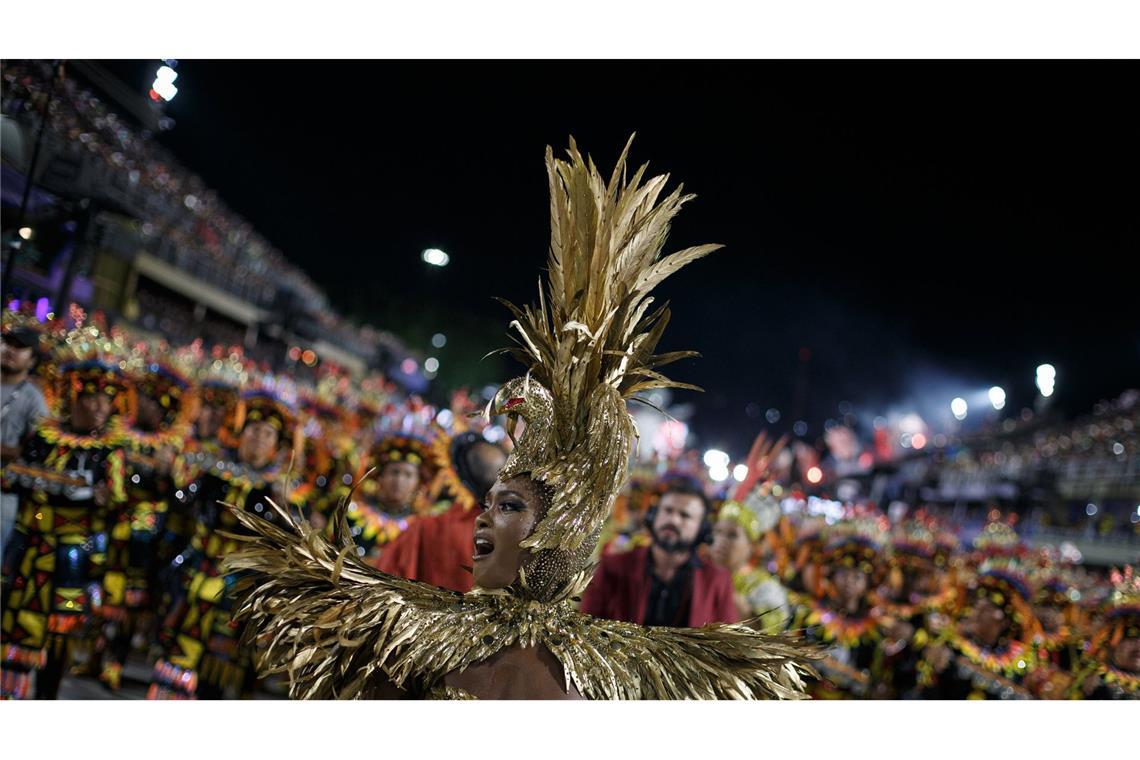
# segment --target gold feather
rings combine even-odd
[[[224,572],[242,574],[242,596],[234,619],[248,621],[246,641],[266,641],[255,660],[260,674],[286,673],[292,699],[366,698],[387,682],[421,696],[442,685],[444,676],[484,660],[508,646],[545,647],[562,663],[569,684],[589,699],[804,699],[802,677],[813,674],[806,661],[820,658],[820,650],[791,635],[764,635],[744,624],[685,629],[648,627],[594,618],[576,611],[573,601],[590,582],[591,566],[573,576],[558,597],[545,604],[536,604],[528,591],[526,574],[510,589],[462,594],[380,573],[337,547],[305,522],[287,515],[284,530],[249,512],[230,508],[249,534],[233,535],[242,547],[224,561]]]
[[[639,392],[659,388],[700,388],[671,380],[656,369],[695,352],[653,353],[670,318],[667,304],[649,313],[652,288],[683,267],[721,247],[705,244],[662,256],[672,219],[693,196],[683,194],[680,186],[662,199],[668,175],[645,179],[647,165],[642,166],[628,179],[626,171],[631,135],[607,183],[591,160],[583,158],[571,137],[567,161],[556,159],[548,147],[546,158],[551,204],[551,235],[546,293],[540,284],[538,306],[520,308],[503,300],[515,318],[510,326],[521,347],[508,351],[528,367],[528,372],[553,398],[539,406],[554,413],[547,421],[515,384],[507,384],[491,405],[496,412],[522,417],[529,423],[522,443],[513,451],[500,476],[505,479],[524,473],[549,485],[573,462],[573,476],[560,477],[550,508],[523,546],[537,551],[549,549],[577,552],[604,522],[621,485],[636,432],[623,403]],[[527,443],[542,434],[550,440]]]

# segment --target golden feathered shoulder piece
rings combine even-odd
[[[701,628],[657,628],[592,618],[575,610],[574,599],[590,580],[589,568],[573,576],[558,597],[540,604],[510,589],[462,594],[381,573],[359,560],[341,507],[333,522],[339,526],[332,540],[274,503],[277,519],[273,523],[249,512],[232,510],[250,534],[232,536],[246,546],[226,560],[225,571],[244,575],[236,589],[245,596],[234,617],[250,622],[246,635],[261,641],[257,664],[260,674],[286,673],[292,699],[367,699],[389,683],[421,696],[443,685],[444,676],[485,660],[507,646],[545,646],[563,665],[567,692],[572,684],[589,699],[803,699],[804,661],[816,655],[810,646],[788,637],[760,634],[745,625],[712,625]]]
[[[549,147],[546,156],[551,208],[551,235],[548,286],[539,285],[538,304],[521,308],[504,301],[516,318],[510,323],[519,346],[505,350],[529,368],[526,376],[509,381],[498,391],[487,411],[506,415],[513,440],[518,418],[527,426],[501,473],[503,481],[524,473],[552,489],[552,504],[522,547],[537,551],[548,550],[571,556],[570,572],[577,572],[586,561],[625,478],[636,430],[625,403],[640,391],[661,388],[698,388],[667,379],[658,368],[695,352],[654,353],[671,314],[666,304],[653,309],[652,290],[669,275],[721,246],[703,245],[662,256],[672,219],[693,195],[683,195],[681,186],[662,198],[669,175],[645,179],[646,164],[627,178],[626,162],[632,136],[607,182],[570,139],[569,161],[555,159]]]

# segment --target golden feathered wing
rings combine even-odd
[[[233,618],[250,622],[246,634],[258,642],[257,666],[260,674],[286,673],[290,681],[290,696],[303,699],[360,698],[385,679],[409,687],[420,674],[445,673],[493,653],[494,648],[467,646],[486,623],[487,610],[465,604],[462,594],[381,573],[359,561],[348,530],[339,529],[335,544],[276,504],[271,504],[285,529],[240,509],[231,510],[250,534],[229,534],[244,546],[225,560],[224,570],[240,576],[234,591],[242,600]],[[426,651],[431,653],[425,662],[416,657]]]
[[[763,635],[743,625],[714,625],[696,629],[653,628],[593,618],[576,611],[572,599],[589,582],[588,568],[568,585],[564,597],[542,604],[510,591],[458,593],[380,573],[358,561],[346,527],[334,543],[281,507],[272,505],[285,528],[242,510],[232,510],[251,535],[232,535],[245,546],[226,560],[226,572],[248,573],[238,584],[244,597],[234,618],[250,622],[247,635],[259,642],[258,669],[262,674],[287,673],[291,697],[305,699],[366,698],[387,681],[421,694],[440,684],[445,675],[486,659],[507,645],[545,646],[563,663],[567,690],[572,682],[584,697],[595,699],[803,698],[801,676],[808,672],[800,663],[814,655],[811,648],[786,637]]]

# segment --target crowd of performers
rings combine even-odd
[[[398,398],[379,375],[355,383],[333,370],[307,388],[257,367],[236,348],[173,347],[111,330],[74,308],[68,316],[43,324],[27,313],[4,313],[5,419],[14,424],[26,407],[29,429],[4,441],[3,492],[16,503],[3,527],[3,697],[52,699],[68,671],[99,679],[110,689],[120,689],[124,663],[134,648],[155,661],[148,696],[155,698],[210,698],[250,696],[256,682],[249,646],[231,619],[233,577],[219,568],[242,528],[226,505],[279,520],[270,502],[299,511],[315,525],[332,529],[332,519],[345,519],[361,557],[387,571],[469,591],[471,545],[477,499],[491,484],[507,453],[467,427],[468,413],[478,411],[463,394],[456,395],[454,423],[446,430],[433,422],[437,410],[414,398]],[[441,554],[449,539],[456,548],[448,557]]]
[[[780,446],[760,435],[749,458],[749,477],[719,500],[691,467],[671,472],[635,474],[626,493],[621,527],[616,527],[584,604],[588,612],[606,611],[639,623],[637,609],[605,607],[624,577],[661,575],[661,569],[686,563],[667,559],[665,549],[692,547],[689,566],[707,565],[705,577],[720,569],[726,578],[701,581],[695,570],[690,588],[690,623],[747,621],[768,631],[795,630],[826,648],[826,658],[813,664],[821,677],[809,683],[809,693],[816,699],[1134,699],[1140,696],[1140,579],[1130,566],[1104,573],[1090,570],[1052,545],[1032,549],[1015,531],[1016,515],[1003,519],[997,511],[971,541],[961,542],[959,529],[920,507],[894,522],[870,503],[845,504],[840,515],[824,516],[797,486],[765,478]],[[705,524],[686,529],[676,519],[669,535],[667,508],[691,503],[690,517],[710,516]],[[638,562],[625,559],[640,551]]]
[[[232,620],[234,576],[220,567],[244,529],[230,508],[280,521],[275,504],[300,514],[320,531],[346,520],[359,556],[382,571],[462,592],[472,587],[473,532],[481,501],[506,459],[511,440],[488,442],[477,404],[457,393],[447,416],[416,398],[399,397],[379,375],[356,381],[331,367],[308,385],[257,366],[235,348],[168,345],[112,330],[73,307],[65,317],[42,323],[26,312],[4,312],[4,498],[12,501],[3,528],[2,697],[54,699],[67,672],[99,680],[110,690],[120,689],[124,665],[131,654],[154,663],[147,697],[159,699],[250,697],[259,682],[253,663],[258,645]],[[581,602],[589,614],[648,625],[698,626],[713,622],[743,622],[770,632],[794,630],[828,650],[809,689],[816,698],[1135,698],[1140,692],[1140,581],[1130,568],[1107,575],[1093,573],[1050,550],[1030,550],[1006,522],[995,521],[966,546],[949,525],[918,509],[894,524],[870,504],[851,504],[840,517],[813,515],[799,487],[769,475],[780,445],[761,436],[748,459],[748,477],[728,494],[666,462],[632,477],[604,534],[594,580]]]

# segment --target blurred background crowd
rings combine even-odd
[[[222,567],[237,523],[221,502],[279,521],[282,510],[299,510],[321,531],[346,526],[360,556],[384,571],[468,591],[473,521],[511,443],[501,421],[478,416],[504,374],[490,361],[461,382],[450,382],[439,357],[485,353],[459,320],[445,328],[431,309],[406,309],[381,327],[346,317],[318,284],[161,143],[173,123],[166,106],[177,95],[178,61],[158,61],[153,88],[140,95],[97,62],[4,61],[2,66],[3,362],[3,697],[237,698],[281,696],[279,681],[255,678],[255,646],[232,621],[231,578]],[[1140,599],[1132,567],[1140,557],[1140,392],[1128,377],[1106,398],[1075,410],[1054,404],[1065,371],[1044,363],[1016,389],[991,386],[947,392],[936,413],[915,411],[900,399],[878,407],[841,401],[814,431],[802,420],[810,350],[798,351],[795,409],[752,403],[714,435],[701,409],[657,390],[633,410],[641,435],[628,486],[616,507],[583,608],[593,614],[648,624],[688,625],[743,621],[772,631],[791,628],[829,648],[812,692],[820,698],[1135,698],[1140,680]],[[426,247],[419,258],[429,270],[449,265],[447,252]],[[761,432],[749,450],[732,446]],[[256,142],[238,129],[229,139]]]

